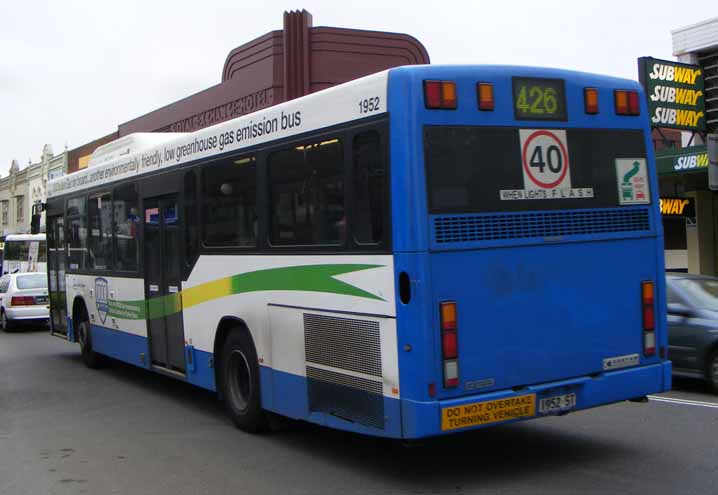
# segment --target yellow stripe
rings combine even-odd
[[[231,294],[231,277],[228,277],[195,286],[182,291],[182,305],[185,309],[202,303],[211,300],[227,296]]]

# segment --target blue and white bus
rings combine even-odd
[[[490,66],[417,66],[392,69],[188,134],[131,135],[96,150],[88,169],[51,181],[47,209],[53,333],[79,343],[84,362],[92,368],[109,356],[219,393],[235,423],[246,431],[264,430],[269,412],[368,435],[413,439],[584,409],[669,390],[671,366],[667,359],[663,246],[657,181],[643,93],[637,82],[565,70]]]

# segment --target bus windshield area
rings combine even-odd
[[[555,129],[537,130],[512,127],[446,126],[425,126],[424,131],[424,152],[429,212],[435,214],[460,213],[476,213],[583,208],[610,208],[626,204],[619,196],[620,183],[626,175],[618,164],[623,161],[639,161],[645,167],[646,154],[644,134],[641,130],[593,129]],[[642,203],[651,202],[647,193]]]
[[[21,241],[14,240],[5,242],[4,253],[3,259],[6,261],[28,261],[31,242],[40,242],[38,252],[38,262],[46,262],[46,241],[29,241],[31,240]]]

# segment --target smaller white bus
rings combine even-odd
[[[22,272],[46,272],[47,268],[46,257],[46,236],[43,232],[42,234],[11,234],[6,236],[4,241],[2,265],[2,274]]]

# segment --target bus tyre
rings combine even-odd
[[[13,325],[11,321],[7,318],[6,312],[4,310],[0,311],[0,326],[4,332],[9,332],[13,329]]]
[[[715,349],[710,355],[708,359],[706,372],[706,376],[708,380],[711,389],[713,393],[718,394],[718,349]]]
[[[80,346],[82,359],[84,363],[88,368],[95,369],[100,367],[102,363],[102,356],[92,350],[92,342],[89,322],[85,318],[79,322],[77,329],[77,336]]]
[[[258,360],[254,346],[247,332],[240,331],[233,331],[227,337],[222,348],[219,377],[221,390],[226,408],[231,418],[237,427],[249,433],[255,433],[267,430],[267,417],[261,406]]]

